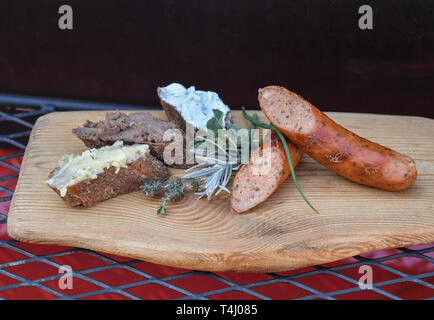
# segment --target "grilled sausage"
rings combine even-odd
[[[346,178],[357,183],[389,191],[399,191],[408,188],[415,180],[417,176],[416,164],[412,158],[358,136],[354,133],[340,126],[315,107],[298,95],[282,87],[276,86],[270,86],[259,90],[259,103],[262,110],[273,125],[277,127],[289,139],[311,157],[329,169]]]
[[[232,212],[237,213],[243,213],[263,202],[274,193],[279,186],[283,183],[290,173],[290,169],[283,145],[278,136],[272,131],[271,143],[266,145],[262,144],[250,157],[249,162],[243,165],[237,173],[234,179],[230,202]],[[291,142],[287,141],[288,146],[291,158],[294,168],[298,164],[302,154],[301,150],[294,146]],[[267,163],[258,160],[268,152],[272,155],[267,159],[271,160],[271,165],[266,170]],[[265,168],[262,172],[260,171]]]

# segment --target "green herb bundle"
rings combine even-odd
[[[173,180],[168,180],[164,183],[160,181],[153,181],[141,186],[141,190],[148,196],[152,197],[157,195],[162,197],[162,202],[158,208],[157,213],[162,214],[166,212],[166,207],[169,202],[173,202],[181,198],[184,194],[186,188],[192,188],[199,199],[206,196],[210,201],[213,195],[217,195],[222,191],[230,193],[230,190],[226,187],[234,170],[238,170],[241,166],[248,158],[253,150],[250,150],[246,160],[241,153],[239,141],[230,133],[239,133],[239,130],[247,130],[245,129],[238,129],[236,125],[231,124],[226,128],[224,127],[223,114],[220,110],[214,109],[214,116],[207,123],[207,134],[197,137],[194,141],[192,150],[198,163],[192,167],[186,170],[186,172],[193,171],[180,178]],[[270,124],[266,124],[259,121],[256,112],[252,117],[247,114],[243,106],[242,111],[245,118],[251,122],[250,128],[247,132],[249,146],[252,146],[252,131],[258,127],[275,131],[282,142],[289,164],[293,180],[298,190],[302,197],[315,213],[320,213],[311,204],[304,195],[297,181],[292,161],[286,140],[282,133],[274,126]],[[209,152],[204,155],[201,146],[206,143],[212,146],[214,152]],[[230,155],[235,153],[235,159],[230,159]]]

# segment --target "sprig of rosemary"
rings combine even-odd
[[[230,193],[226,186],[230,179],[233,170],[239,169],[234,167],[232,163],[225,163],[223,164],[215,164],[192,172],[182,177],[184,179],[199,179],[195,181],[197,181],[198,187],[195,194],[199,196],[198,199],[207,196],[208,200],[210,200],[214,194],[217,195],[223,190]],[[206,164],[199,164],[187,170],[195,169]]]
[[[256,125],[267,129],[274,130],[278,135],[283,144],[284,148],[289,164],[293,180],[298,190],[302,197],[305,201],[312,209],[314,212],[319,213],[319,212],[307,199],[301,189],[297,181],[288,146],[286,142],[286,140],[284,136],[274,125],[268,124],[263,123],[256,118],[254,117],[249,116],[246,112],[244,107],[242,107],[242,112],[245,118]]]

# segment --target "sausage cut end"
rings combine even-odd
[[[261,108],[266,115],[275,126],[285,128],[286,131],[291,131],[295,133],[307,134],[311,132],[315,125],[315,118],[313,114],[311,104],[296,94],[280,86],[269,86],[259,90],[259,95],[258,97]]]

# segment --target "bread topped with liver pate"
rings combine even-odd
[[[178,141],[183,144],[182,148],[186,147],[184,134],[180,127],[172,122],[154,117],[148,112],[137,112],[128,114],[117,111],[114,112],[107,112],[105,119],[97,122],[88,121],[81,127],[76,128],[71,131],[87,146],[91,148],[98,148],[104,146],[110,145],[117,141],[121,141],[125,144],[145,144],[149,146],[151,154],[158,159],[164,162],[164,148],[175,141],[167,134],[168,139],[165,139],[165,134],[170,130],[178,132],[181,136]],[[169,165],[170,167],[185,168],[191,166],[182,161],[178,161],[182,163],[174,163]]]
[[[152,153],[158,157],[161,152],[161,148],[170,143],[170,141],[164,141],[164,133],[170,129],[180,129],[174,123],[154,117],[148,112],[139,112],[127,114],[117,111],[112,112],[107,112],[105,119],[97,122],[88,121],[81,127],[76,128],[72,130],[75,135],[82,140],[85,145],[91,148],[98,148],[103,146],[110,145],[117,141],[122,141],[126,144],[145,144],[149,145]]]

